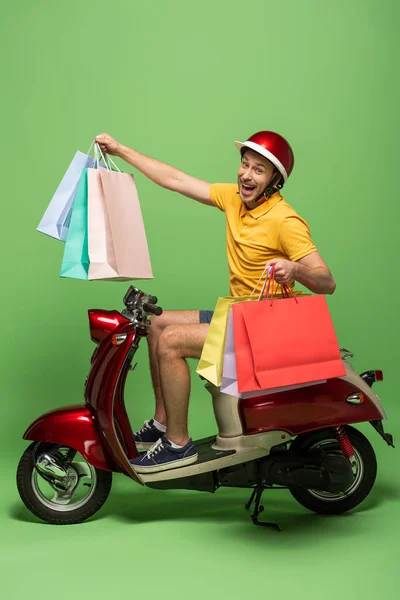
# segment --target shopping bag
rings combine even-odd
[[[220,388],[220,392],[244,399],[268,395],[268,394],[279,393],[308,386],[326,383],[326,380],[322,380],[301,384],[261,390],[249,392],[244,392],[240,393],[238,390],[237,377],[236,360],[234,342],[233,319],[232,311],[230,309],[228,320],[228,324],[227,328],[223,363],[222,380]]]
[[[61,277],[65,277],[79,279],[88,279],[89,260],[88,253],[87,214],[87,169],[83,169],[72,209],[71,217],[65,245],[60,275]]]
[[[140,205],[133,175],[107,169],[101,169],[95,174],[90,173],[90,184],[97,178],[97,201],[101,198],[103,205],[96,217],[103,221],[104,231],[98,236],[94,242],[92,225],[89,223],[91,252],[93,252],[93,246],[96,242],[98,252],[97,263],[91,273],[89,278],[153,279],[148,247]],[[97,208],[101,205],[98,201]],[[115,270],[116,276],[112,275]]]
[[[60,183],[37,228],[38,231],[62,241],[66,240],[68,230],[71,216],[73,203],[77,192],[80,179],[84,168],[93,167],[96,159],[89,155],[78,151],[75,155]]]
[[[229,307],[229,313],[226,334],[223,362],[222,377],[220,391],[226,394],[242,398],[249,398],[264,395],[264,390],[260,390],[252,392],[248,392],[238,393],[236,361],[234,342],[233,317],[231,307]]]
[[[238,386],[239,393],[265,389],[270,389],[328,379],[346,375],[332,321],[329,312],[325,296],[317,295],[269,300],[233,305],[234,333]]]
[[[228,318],[223,359],[222,379],[221,380],[220,391],[224,393],[238,397],[243,397],[243,394],[238,394],[236,360],[234,343],[233,320],[232,310],[230,310]]]
[[[89,263],[88,280],[99,279],[118,278],[118,270],[109,218],[106,208],[102,183],[99,170],[95,169],[88,169],[88,245]]]
[[[223,359],[229,310],[232,304],[236,302],[245,302],[255,298],[247,297],[220,297],[217,302],[200,358],[196,371],[200,375],[215,385],[220,387],[222,380]]]
[[[267,272],[270,272],[266,266],[250,296],[242,297],[220,297],[217,302],[202,352],[196,372],[203,377],[218,387],[221,386],[225,344],[228,320],[228,316],[232,305],[237,302],[247,302],[252,300],[256,300],[255,292]],[[263,286],[261,294],[265,291]]]

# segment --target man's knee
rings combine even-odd
[[[179,348],[181,344],[180,335],[178,328],[173,325],[167,325],[162,331],[159,336],[157,346],[157,357],[162,358],[166,356],[170,356],[176,353]]]
[[[148,341],[153,341],[157,340],[165,328],[168,326],[169,322],[168,315],[168,311],[165,311],[162,315],[158,316],[153,316],[151,320],[151,325],[148,337]]]
[[[154,342],[158,341],[159,337],[168,326],[172,326],[181,323],[181,324],[196,323],[198,311],[184,311],[180,312],[167,310],[161,315],[152,317],[151,327],[148,338],[149,342]]]

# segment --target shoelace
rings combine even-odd
[[[139,435],[145,432],[146,431],[151,429],[151,426],[149,424],[149,420],[145,420],[144,423],[144,424],[140,430],[136,433]]]
[[[164,448],[164,445],[161,438],[146,452],[145,458],[152,458],[157,454],[161,452]]]

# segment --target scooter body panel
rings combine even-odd
[[[315,430],[334,426],[385,419],[386,415],[381,407],[379,399],[372,390],[354,371],[351,366],[346,363],[346,376],[332,379],[320,384],[252,398],[239,400],[239,409],[244,433],[249,435],[281,428],[294,436]],[[361,392],[363,396],[363,402],[359,404],[352,404],[346,401],[347,396]]]
[[[116,328],[129,322],[125,319],[121,313],[115,310],[110,311],[101,309],[90,309],[88,313],[91,338],[95,343],[99,343],[107,338],[110,334],[114,332]]]
[[[133,346],[135,335],[134,326],[124,318],[101,342],[92,359],[92,367],[87,379],[85,390],[85,398],[86,402],[97,416],[98,425],[104,436],[104,442],[110,455],[120,471],[141,484],[141,478],[131,468],[129,461],[138,455],[124,402],[124,390],[126,378],[130,367],[129,353]],[[101,320],[102,310],[93,310],[88,312],[93,321],[95,314],[95,325]],[[104,311],[103,318],[110,319],[109,311]]]
[[[355,405],[348,404],[345,400],[347,395],[358,392],[358,388],[336,379],[323,384],[305,389],[289,391],[256,398],[248,399],[240,401],[240,409],[245,434],[253,434],[265,431],[271,431],[279,427],[294,436],[307,432],[328,427],[381,419],[381,415],[373,403],[368,398],[363,404]]]
[[[36,419],[24,433],[23,438],[27,440],[70,446],[79,452],[93,466],[103,470],[114,471],[120,470],[107,453],[103,445],[92,413],[88,407],[83,405],[72,405],[47,412]]]

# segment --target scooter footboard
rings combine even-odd
[[[97,468],[110,471],[117,470],[111,459],[105,452],[97,431],[92,414],[88,407],[80,405],[73,405],[54,410],[44,414],[36,419],[24,433],[23,439],[41,442],[51,443],[63,445],[71,447],[78,451],[90,464]]]

